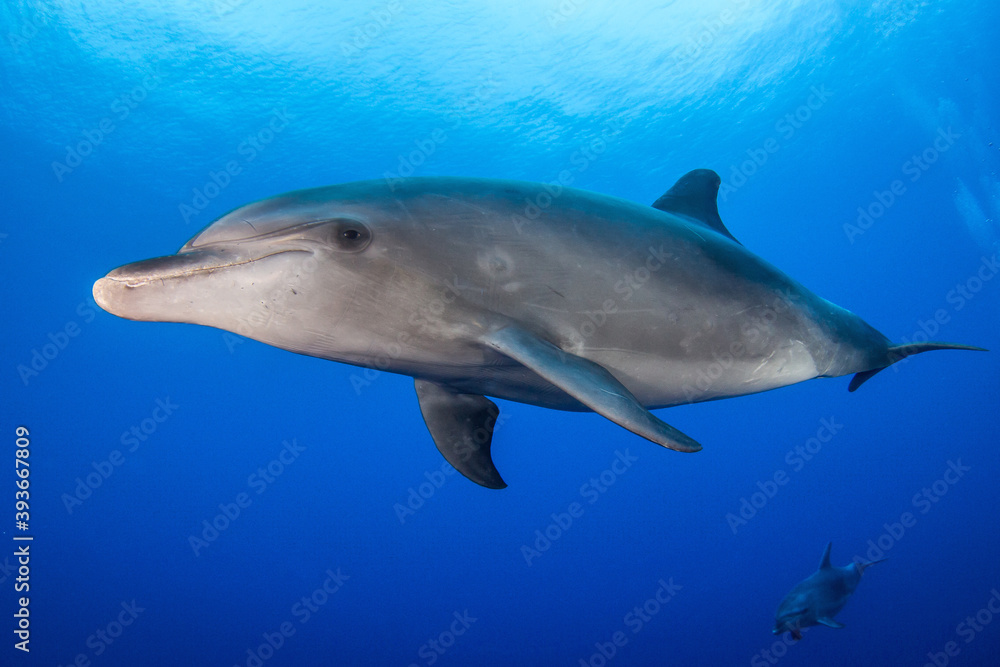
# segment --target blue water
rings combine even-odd
[[[420,3],[392,0],[321,9],[322,3],[243,0],[61,3],[20,0],[0,7],[0,61],[3,303],[1,432],[5,486],[0,498],[3,665],[925,665],[997,665],[1000,657],[1000,606],[998,398],[1000,353],[935,352],[903,363],[849,395],[846,378],[813,381],[764,394],[661,411],[658,415],[706,445],[696,456],[665,451],[595,415],[557,412],[506,402],[492,451],[509,489],[491,492],[443,470],[407,379],[299,356],[202,326],[129,322],[101,311],[91,300],[92,282],[120,264],[174,252],[203,226],[238,205],[293,189],[410,173],[551,181],[568,169],[576,187],[650,203],[690,168],[709,167],[723,175],[720,214],[740,242],[824,297],[854,311],[897,342],[933,338],[999,349],[1000,280],[993,279],[1000,235],[997,8],[993,2],[605,2],[594,0]],[[813,628],[794,646],[771,634],[775,608],[791,587],[814,570],[829,540],[835,565],[884,553],[890,560],[870,569],[839,618],[846,629]],[[30,527],[19,532],[14,523],[16,426],[30,430]],[[31,534],[29,593],[17,593],[13,535]],[[14,649],[16,598],[30,594],[30,654]]]

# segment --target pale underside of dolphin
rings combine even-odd
[[[827,544],[818,570],[795,586],[779,606],[775,620],[774,635],[788,630],[796,641],[802,638],[801,629],[822,624],[832,628],[840,629],[845,626],[833,618],[840,612],[856,589],[866,568],[887,559],[882,559],[869,562],[855,561],[843,567],[832,566],[830,561],[831,543]]]
[[[711,170],[690,171],[650,207],[611,197],[550,184],[466,178],[420,178],[359,182],[294,192],[243,206],[216,220],[173,255],[121,266],[94,284],[94,299],[107,311],[128,319],[195,323],[231,331],[293,352],[412,376],[423,418],[439,451],[464,476],[488,488],[506,487],[490,456],[498,409],[488,396],[561,410],[594,411],[650,441],[684,453],[701,450],[701,444],[651,414],[650,409],[750,394],[814,378],[855,374],[850,390],[902,357],[934,349],[981,349],[936,342],[896,346],[856,315],[818,297],[742,246],[722,224],[715,201],[721,179]]]

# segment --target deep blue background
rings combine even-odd
[[[117,2],[6,2],[0,10],[0,61],[3,305],[0,440],[11,479],[15,425],[28,425],[32,435],[31,655],[12,650],[13,579],[1,573],[3,664],[65,665],[82,654],[95,665],[247,665],[247,653],[288,620],[296,630],[266,665],[427,665],[420,647],[449,628],[455,611],[477,619],[435,664],[580,665],[619,630],[629,638],[609,665],[747,665],[776,646],[783,665],[918,665],[957,640],[956,665],[996,665],[1000,654],[1000,617],[966,643],[956,626],[985,606],[1000,581],[998,408],[1000,355],[935,352],[907,362],[848,395],[846,379],[817,381],[760,395],[663,411],[660,416],[706,445],[692,457],[661,450],[601,418],[505,403],[493,455],[510,488],[494,493],[453,475],[403,524],[393,509],[443,464],[424,428],[409,379],[383,374],[357,392],[350,381],[360,370],[233,339],[206,327],[128,322],[93,308],[90,285],[116,265],[174,251],[212,219],[241,204],[292,189],[381,177],[436,131],[446,137],[414,173],[552,180],[610,123],[619,129],[573,185],[651,203],[689,168],[710,167],[733,185],[733,171],[764,146],[780,147],[719,205],[723,219],[741,242],[826,298],[853,310],[896,341],[910,340],[939,308],[948,316],[935,338],[999,349],[1000,280],[989,281],[960,309],[947,297],[999,249],[997,10],[993,2],[696,2],[655,3],[551,2],[350,3],[350,10],[286,3],[162,1],[122,9]],[[836,563],[848,563],[908,510],[917,517],[839,617],[847,629],[815,628],[791,650],[770,634],[775,608],[789,588],[813,571],[828,540]],[[529,567],[520,550],[625,450],[639,460]],[[197,557],[188,539],[244,491],[253,503]],[[790,479],[735,535],[725,517],[781,469]],[[853,244],[843,230],[897,178],[907,189]],[[82,504],[67,511],[63,497],[117,449],[125,460]],[[306,450],[258,496],[247,479],[293,439]],[[350,578],[305,624],[292,608],[338,568]],[[636,634],[624,618],[669,579],[683,588]],[[815,435],[826,417],[844,426],[800,471],[785,462],[786,453]],[[232,159],[242,170],[188,223],[179,212]],[[122,434],[152,416],[158,398],[179,406],[133,453],[121,445]],[[145,611],[99,656],[92,636],[133,600]],[[957,460],[971,469],[924,514],[912,502]],[[72,321],[80,329],[37,376],[18,372]],[[912,183],[904,165],[949,130],[959,137]],[[291,121],[251,160],[241,143],[267,126],[274,109],[285,109]],[[2,541],[14,534],[12,482],[0,495]],[[89,137],[94,149],[68,174],[52,166]],[[782,119],[797,111],[805,119],[792,133]],[[813,87],[830,93],[807,109]],[[114,126],[95,143],[104,118]]]

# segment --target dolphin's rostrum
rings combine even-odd
[[[818,570],[795,586],[782,602],[777,611],[773,634],[779,634],[788,630],[796,641],[802,638],[801,629],[820,624],[833,628],[842,628],[845,626],[832,618],[842,610],[857,587],[866,568],[887,559],[882,559],[869,562],[855,561],[844,567],[831,566],[830,555],[832,543],[827,544]]]
[[[813,378],[855,374],[850,390],[902,357],[933,349],[980,349],[942,343],[895,345],[857,316],[818,297],[742,246],[722,224],[715,201],[721,179],[711,170],[688,172],[651,207],[558,185],[467,178],[420,178],[359,182],[294,192],[243,206],[216,220],[173,255],[121,266],[94,284],[94,298],[104,310],[134,320],[188,322],[229,330],[290,351],[414,377],[422,415],[439,450],[464,476],[488,488],[505,487],[489,453],[498,409],[486,395],[561,410],[593,411],[656,443],[683,452],[699,451],[701,444],[655,417],[649,409],[755,393]]]

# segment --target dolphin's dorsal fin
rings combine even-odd
[[[820,617],[822,618],[817,618],[817,622],[831,628],[837,629],[841,629],[845,627],[843,624],[831,618],[827,617]]]
[[[717,173],[709,169],[699,169],[686,173],[663,195],[653,203],[652,207],[666,212],[684,216],[697,222],[739,243],[724,225],[719,215],[717,204],[717,196],[721,180]]]
[[[415,387],[422,415],[437,448],[447,461],[466,478],[487,488],[500,489],[507,487],[491,459],[491,443],[494,428],[499,411],[496,405],[484,396],[462,393],[444,385],[416,378]]]
[[[829,542],[825,549],[819,568],[820,570],[827,569],[831,568],[830,555],[832,546],[832,542]]]

